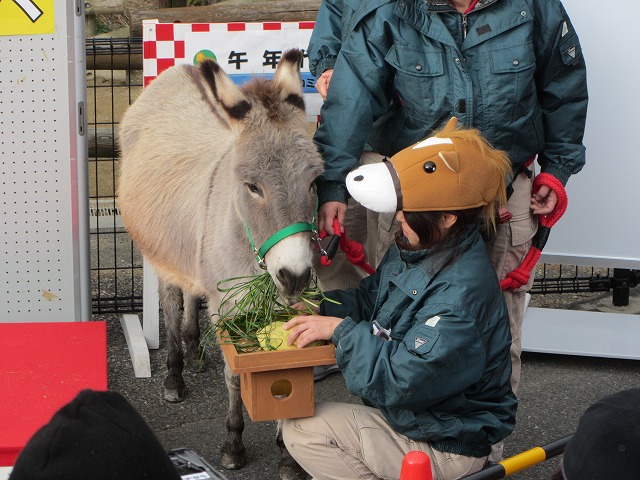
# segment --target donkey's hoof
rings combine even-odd
[[[234,455],[225,452],[221,452],[221,458],[220,462],[222,466],[226,469],[231,470],[236,470],[244,467],[246,463],[246,459],[244,453],[238,455]]]
[[[186,365],[192,372],[196,373],[200,373],[206,371],[206,361],[204,357],[200,357],[192,359],[186,359]]]
[[[247,462],[244,457],[244,455],[241,457],[233,457],[227,454],[222,454],[222,457],[220,457],[220,465],[221,465],[228,470],[237,470],[245,466]]]
[[[167,401],[171,403],[178,403],[183,401],[184,397],[183,395],[176,390],[173,390],[165,388],[163,397],[165,401]]]
[[[291,458],[287,459],[282,459],[278,466],[278,472],[281,480],[310,480],[312,477],[301,467]]]
[[[165,378],[164,385],[164,394],[163,396],[166,401],[173,403],[175,403],[183,401],[185,388],[185,384],[183,378],[177,375],[170,375]]]

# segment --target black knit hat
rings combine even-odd
[[[102,392],[83,390],[68,404],[55,413],[51,420],[31,437],[18,457],[9,478],[11,480],[138,480],[142,479],[167,480],[181,480],[180,476],[167,454],[143,418],[119,393],[110,391]]]
[[[580,419],[576,432],[567,444],[562,461],[562,469],[566,480],[601,480],[605,479],[626,480],[635,480],[640,478],[640,388],[627,390],[602,398],[587,409]]]

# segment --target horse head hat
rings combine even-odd
[[[496,202],[503,206],[506,202],[506,180],[511,174],[511,163],[506,153],[492,148],[476,129],[456,129],[457,121],[455,116],[436,134],[400,151],[390,159],[386,159],[381,163],[362,166],[347,174],[346,185],[353,198],[367,208],[376,212],[417,211],[455,211],[485,206],[488,214],[494,215]]]

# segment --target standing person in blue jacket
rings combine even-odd
[[[533,193],[534,159],[561,189],[572,174],[579,173],[585,162],[583,139],[588,100],[586,70],[579,39],[560,0],[379,0],[323,0],[308,50],[313,74],[324,78],[318,87],[329,86],[315,140],[325,159],[325,172],[318,182],[319,228],[333,234],[333,219],[344,225],[349,196],[345,184],[346,174],[360,163],[372,163],[371,155],[390,156],[424,137],[454,114],[463,125],[477,128],[492,145],[507,152],[513,166],[507,205],[500,205],[500,225],[488,244],[492,263],[500,281],[520,265],[529,250],[537,228],[537,216],[553,212],[558,198],[555,190],[546,183]],[[511,320],[513,373],[511,383],[516,394],[520,383],[521,326],[524,315],[525,296],[533,281],[533,275],[519,288],[504,292]],[[384,248],[390,241],[387,224],[374,229],[369,223],[365,248],[369,262],[375,266],[379,259],[373,251],[371,237]],[[347,235],[358,226],[345,225]]]
[[[350,194],[366,207],[379,212],[395,213],[402,228],[376,272],[361,281],[359,288],[324,293],[335,302],[322,302],[317,315],[297,316],[283,326],[289,331],[288,343],[303,347],[314,340],[331,340],[336,346],[336,359],[350,392],[362,398],[364,404],[318,403],[313,417],[284,420],[283,442],[296,461],[315,479],[398,479],[404,454],[415,449],[430,456],[434,480],[457,479],[483,468],[493,445],[509,435],[514,427],[517,402],[510,386],[510,334],[508,313],[480,231],[483,217],[487,230],[493,228],[495,205],[505,201],[505,178],[511,174],[511,164],[505,153],[491,148],[476,129],[456,129],[453,118],[440,133],[403,150],[384,163],[362,166],[350,173],[346,180]]]

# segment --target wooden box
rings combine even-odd
[[[314,416],[314,389],[313,366],[335,364],[335,346],[331,344],[309,347],[302,349],[275,351],[263,351],[248,353],[238,353],[235,346],[219,338],[219,343],[226,360],[232,372],[241,375],[241,396],[250,418],[254,421],[262,421],[289,418],[297,418]]]

